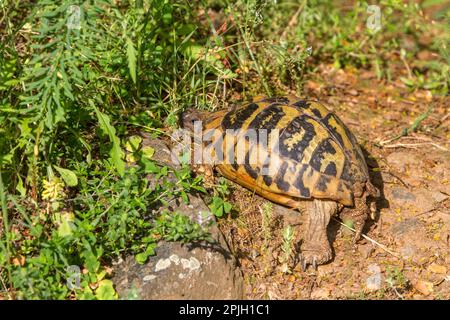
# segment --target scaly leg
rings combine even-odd
[[[332,258],[332,252],[327,235],[327,229],[331,216],[338,212],[338,203],[332,201],[319,200],[315,199],[307,202],[308,222],[307,231],[301,251],[300,260],[303,271],[310,264],[316,269],[317,265],[323,264]]]
[[[352,243],[355,243],[361,238],[362,232],[366,221],[370,213],[370,209],[366,206],[366,196],[364,195],[359,198],[355,198],[355,208],[346,208],[342,211],[341,216],[341,220],[348,220],[352,221],[355,231],[355,235]]]

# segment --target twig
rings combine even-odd
[[[429,213],[433,212],[439,209],[436,207],[434,208],[433,208],[429,210],[425,211],[415,215],[414,217],[416,217]]]
[[[399,143],[391,145],[385,145],[382,147],[387,148],[399,148],[397,147],[411,148],[416,149],[416,147],[419,147],[425,145],[431,145],[441,150],[445,151],[449,151],[450,150],[446,148],[439,145],[435,143],[429,142],[425,143]]]
[[[408,188],[406,189],[411,189],[411,186],[409,185],[396,175],[394,174],[390,171],[383,171],[386,173],[392,176],[402,183],[404,187]]]
[[[362,233],[362,237],[374,244],[378,246],[383,250],[389,253],[395,257],[401,259],[402,259],[398,254],[392,251],[385,246],[386,245],[381,244],[375,240],[374,240],[367,236],[363,234]],[[333,219],[350,230],[356,233],[356,231],[355,229],[348,226],[342,222],[337,219],[333,217]]]
[[[413,78],[411,70],[403,54],[400,53],[400,58],[403,63],[404,64],[408,74],[408,78],[411,79]]]
[[[417,130],[417,129],[421,123],[423,121],[428,118],[432,111],[433,111],[433,107],[430,106],[428,110],[427,111],[416,118],[413,123],[409,128],[405,128],[401,133],[393,138],[384,141],[380,141],[378,145],[383,146],[393,141],[400,139],[400,138],[408,135],[413,132]]]
[[[440,121],[440,123],[444,122],[446,119],[450,117],[450,113],[449,113],[443,117]]]
[[[13,298],[9,291],[7,286],[6,285],[3,280],[3,276],[2,278],[1,274],[0,272],[0,281],[1,281],[3,288],[4,286],[5,291],[8,296],[8,297],[11,301]]]

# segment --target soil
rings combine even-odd
[[[238,260],[244,275],[246,298],[251,299],[450,299],[450,108],[448,96],[434,96],[427,90],[410,91],[400,80],[389,83],[378,81],[371,71],[337,70],[323,64],[319,69],[317,78],[311,79],[305,85],[305,96],[315,98],[324,103],[342,119],[356,136],[365,149],[373,183],[380,189],[382,194],[377,203],[377,218],[366,224],[365,235],[372,240],[362,239],[355,245],[351,244],[353,234],[336,220],[331,221],[328,230],[334,256],[333,260],[315,270],[310,268],[303,272],[292,254],[288,263],[284,263],[283,232],[287,225],[292,225],[295,232],[292,247],[294,252],[300,251],[305,222],[305,214],[272,204],[272,215],[267,215],[267,201],[234,184],[231,199],[237,212],[229,217],[221,220],[219,225]],[[395,139],[406,129],[414,127],[407,135]]]

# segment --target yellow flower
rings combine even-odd
[[[44,189],[42,193],[42,198],[45,200],[55,201],[64,198],[65,195],[64,190],[64,184],[61,179],[55,176],[50,179],[50,181],[44,180],[43,181],[43,187]]]

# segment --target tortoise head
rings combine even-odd
[[[199,109],[190,108],[181,113],[180,119],[180,123],[179,124],[181,128],[188,130],[192,132],[194,131],[194,123],[197,121],[205,121],[208,112],[197,110]]]

